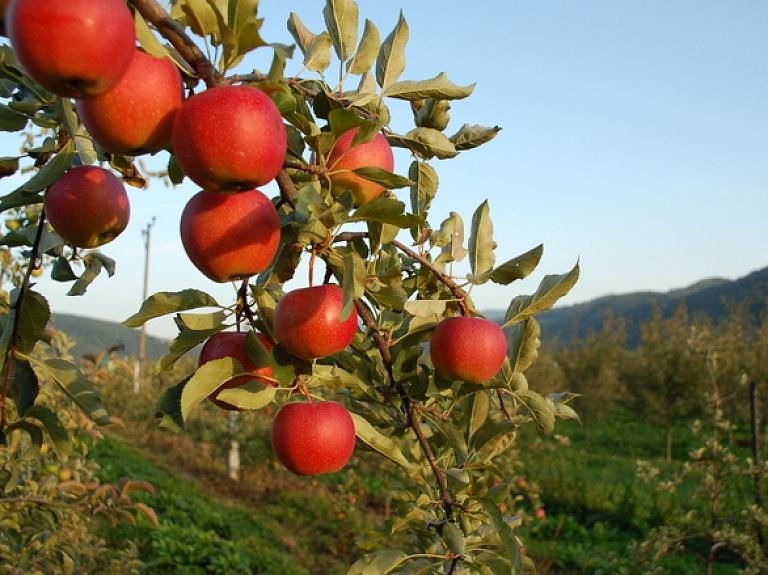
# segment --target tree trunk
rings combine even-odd
[[[672,463],[672,456],[673,434],[673,427],[669,422],[666,427],[666,461],[668,464]]]

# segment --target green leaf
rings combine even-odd
[[[454,145],[456,150],[462,151],[475,148],[492,140],[502,129],[497,126],[488,128],[476,125],[472,126],[468,124],[464,124],[458,132],[449,138]]]
[[[42,423],[44,428],[52,442],[52,446],[57,455],[60,459],[64,459],[69,456],[72,450],[72,444],[68,432],[56,414],[48,408],[43,406],[30,406],[24,413],[24,419],[32,418],[37,420]]]
[[[435,157],[439,159],[444,159],[453,158],[459,154],[454,144],[442,132],[432,128],[422,127],[418,127],[403,136],[392,136],[388,138],[389,142],[398,147],[408,148],[419,156],[424,159],[430,159]]]
[[[330,36],[326,31],[316,36],[306,53],[303,63],[304,67],[313,72],[321,73],[325,71],[330,64],[332,41]]]
[[[471,438],[470,443],[470,448],[476,452],[487,451],[493,448],[498,441],[509,435],[516,435],[518,428],[518,423],[507,420],[498,420],[488,419],[482,424]]]
[[[350,217],[350,221],[371,221],[386,224],[391,224],[401,228],[408,228],[412,226],[423,224],[423,219],[418,216],[412,215],[404,214],[405,204],[394,198],[378,198],[360,206]]]
[[[377,82],[380,87],[385,90],[392,84],[396,82],[406,67],[405,48],[409,38],[409,30],[408,25],[401,10],[398,22],[393,30],[387,37],[381,46],[379,52],[376,62],[376,69],[375,73]]]
[[[337,137],[354,128],[364,126],[370,126],[372,131],[370,135],[371,140],[375,135],[380,127],[377,123],[372,123],[368,120],[363,119],[354,109],[349,108],[332,110],[328,115],[328,123],[332,134]]]
[[[346,575],[386,575],[393,572],[397,568],[404,562],[408,560],[408,556],[405,552],[395,549],[385,549],[376,551],[366,555],[357,561],[351,566]]]
[[[378,30],[374,23],[366,19],[363,34],[360,43],[354,56],[347,64],[347,72],[356,75],[362,75],[369,71],[375,61],[381,45],[380,35]]]
[[[21,294],[21,290],[17,288],[11,292],[11,307],[8,313],[8,318],[0,339],[0,350],[9,350],[13,344],[14,350],[22,354],[31,353],[38,341],[45,336],[45,329],[51,316],[50,308],[48,302],[41,294],[29,289],[24,293],[23,304],[20,310],[15,308]],[[18,325],[14,341],[11,341],[15,322]]]
[[[520,545],[511,528],[504,520],[503,516],[497,505],[490,500],[482,498],[478,500],[489,519],[491,529],[499,535],[504,549],[504,554],[511,565],[510,575],[516,575],[522,571],[522,562],[520,550]]]
[[[173,339],[169,345],[169,352],[163,356],[158,360],[157,367],[157,371],[163,371],[171,369],[178,359],[186,353],[222,329],[219,325],[206,330],[182,329],[178,335]]]
[[[539,339],[540,333],[540,324],[535,318],[531,317],[515,325],[510,329],[508,337],[508,354],[510,359],[511,367],[514,373],[520,373],[526,370],[535,360],[538,356],[538,349],[541,343]]]
[[[29,119],[27,115],[13,110],[4,104],[0,104],[0,131],[9,132],[16,132],[24,129]]]
[[[450,122],[451,117],[449,112],[451,107],[449,100],[440,100],[433,98],[415,101],[410,104],[414,112],[414,120],[417,127],[423,127],[432,128],[441,131],[445,130]]]
[[[69,98],[57,97],[55,103],[56,115],[59,120],[68,134],[77,134],[80,122],[76,113],[73,101]]]
[[[165,58],[170,56],[169,50],[160,42],[138,10],[136,10],[134,16],[136,35],[139,42],[144,51],[153,56],[159,58]]]
[[[161,292],[151,295],[143,304],[138,312],[121,323],[129,327],[139,327],[149,320],[169,314],[194,309],[206,307],[221,307],[212,296],[199,290],[193,289],[188,289],[177,292]]]
[[[343,62],[352,57],[357,41],[359,19],[357,3],[353,0],[327,0],[323,13],[327,29],[332,40],[334,49],[339,59]]]
[[[549,434],[554,430],[555,422],[555,417],[554,410],[544,397],[532,390],[528,389],[520,389],[515,391],[511,392],[516,401],[526,407],[529,411],[536,424],[537,430],[540,435],[545,435]]]
[[[16,405],[17,412],[22,414],[33,405],[39,393],[39,382],[37,376],[28,361],[24,361],[17,359],[13,359],[11,370],[11,378],[10,393]]]
[[[438,100],[449,100],[462,99],[471,95],[475,86],[474,84],[465,87],[461,87],[456,85],[450,81],[445,73],[441,73],[437,76],[430,79],[419,81],[402,81],[393,83],[386,88],[381,94],[384,96],[411,101],[420,100],[430,98],[434,98]]]
[[[189,20],[189,24],[194,33],[204,38],[210,36],[213,45],[219,45],[222,40],[219,25],[219,21],[220,9],[214,8],[215,4],[205,0],[184,0],[181,8]]]
[[[14,174],[18,171],[19,167],[19,157],[0,157],[0,178],[6,177]]]
[[[244,343],[245,348],[248,358],[256,367],[263,368],[269,367],[271,364],[271,355],[262,341],[253,330],[247,332]]]
[[[495,262],[495,256],[494,251],[497,245],[493,238],[493,224],[490,218],[488,201],[486,200],[478,207],[473,215],[471,231],[469,241],[469,260],[470,266],[473,276],[479,276],[492,269]]]
[[[460,556],[464,555],[465,549],[465,540],[460,528],[454,523],[446,523],[443,527],[442,539],[448,549],[453,555]]]
[[[524,254],[509,260],[492,270],[474,278],[473,284],[486,278],[497,284],[505,285],[524,278],[531,274],[537,268],[543,253],[543,245],[540,245]]]
[[[490,399],[487,391],[482,391],[472,395],[467,399],[469,407],[468,411],[469,417],[468,437],[471,438],[485,422],[488,418],[490,411]]]
[[[247,389],[243,386],[236,388],[222,390],[217,397],[219,400],[244,410],[256,410],[261,409],[274,402],[278,387],[261,385],[262,389],[254,392]]]
[[[341,286],[343,293],[343,303],[340,315],[340,320],[345,321],[350,315],[354,307],[354,300],[359,299],[364,294],[365,290],[366,269],[364,260],[353,250],[343,256],[343,270]]]
[[[562,275],[549,275],[544,278],[535,293],[529,296],[518,296],[513,299],[506,312],[504,327],[508,327],[538,313],[548,310],[575,285],[579,275],[579,267],[578,263],[571,271]]]
[[[226,314],[220,310],[208,313],[179,313],[178,316],[185,326],[191,330],[213,330],[221,327],[226,318]]]
[[[410,314],[416,317],[427,318],[442,315],[445,311],[447,304],[447,300],[412,300],[405,303],[404,308]]]
[[[22,461],[28,461],[38,456],[40,448],[44,442],[44,437],[42,429],[38,425],[24,419],[19,419],[4,429],[3,439],[7,438],[13,431],[20,430],[26,431],[29,435],[31,440],[31,444],[28,450],[18,458]],[[5,489],[10,490],[7,484]]]
[[[426,218],[429,209],[439,187],[439,179],[436,171],[431,165],[421,161],[416,160],[411,163],[408,176],[414,183],[410,189],[411,209],[414,214]]]
[[[383,186],[389,190],[397,189],[411,186],[415,183],[407,178],[395,174],[376,166],[368,166],[351,170],[353,173],[367,180],[374,182]]]
[[[101,272],[106,267],[110,278],[114,273],[114,261],[98,252],[90,252],[83,259],[85,270],[72,286],[66,295],[71,296],[79,296],[84,295],[88,287]],[[109,268],[104,264],[110,264]]]
[[[316,35],[307,29],[297,14],[291,12],[288,19],[287,26],[289,31],[296,42],[303,55],[307,53],[315,40]]]
[[[225,357],[207,362],[198,369],[184,387],[181,397],[181,415],[183,419],[187,419],[192,409],[204,400],[212,393],[222,385],[233,378],[237,374],[243,372],[241,364],[236,360],[230,357]]]
[[[396,443],[390,438],[384,435],[371,425],[372,424],[358,414],[352,412],[351,414],[355,424],[356,435],[360,442],[370,449],[379,453],[399,466],[412,476],[420,470],[420,466],[408,461]]]
[[[27,192],[38,192],[47,188],[62,176],[69,169],[74,157],[75,149],[74,139],[70,139],[60,151],[28,181],[18,189]]]
[[[109,425],[111,421],[99,394],[94,386],[76,366],[62,359],[52,359],[37,361],[29,357],[18,356],[22,359],[26,359],[43,371],[57,383],[85,414],[89,417],[99,426]]]
[[[184,388],[192,376],[189,376],[181,381],[176,385],[166,389],[159,398],[156,407],[155,419],[160,419],[158,426],[176,432],[182,431],[185,426],[184,420],[181,413],[181,396]]]
[[[453,261],[460,262],[466,257],[468,250],[463,246],[464,238],[464,225],[461,216],[455,212],[450,212],[449,217],[443,221],[439,230],[433,233],[430,237],[431,246],[442,247],[442,253],[448,256],[448,261]]]

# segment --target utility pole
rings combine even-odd
[[[149,269],[151,230],[157,220],[153,215],[152,219],[142,231],[142,236],[144,237],[145,257],[143,293],[142,302],[147,300],[148,295]],[[139,387],[140,376],[146,360],[146,325],[145,323],[140,327],[139,342],[138,361],[135,365],[134,370],[134,393],[139,393]]]

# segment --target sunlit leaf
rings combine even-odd
[[[401,81],[390,84],[381,94],[385,96],[400,99],[412,101],[430,98],[434,98],[438,100],[447,100],[462,99],[467,97],[472,94],[475,84],[464,87],[458,86],[449,80],[445,73],[441,73],[437,76],[430,79],[419,81]]]
[[[579,267],[578,263],[570,272],[562,275],[549,275],[544,278],[535,293],[529,296],[519,296],[513,299],[506,312],[504,327],[508,327],[526,318],[549,309],[575,285],[579,275]]]
[[[347,71],[352,74],[357,75],[362,75],[369,71],[375,61],[379,51],[381,43],[379,31],[372,21],[366,19],[363,34],[356,52],[351,60],[347,63]]]
[[[316,36],[306,53],[303,64],[309,71],[323,73],[330,65],[332,41],[328,33],[324,32]]]
[[[187,419],[192,409],[204,400],[219,387],[243,371],[240,363],[231,357],[226,357],[218,359],[211,360],[200,367],[185,385],[181,395],[181,415],[183,419]]]
[[[381,185],[387,189],[392,190],[411,186],[415,183],[407,178],[395,174],[376,166],[365,166],[351,171],[362,178],[376,183]]]
[[[388,138],[391,144],[398,147],[408,148],[422,158],[426,159],[430,159],[435,157],[439,159],[446,159],[455,157],[459,153],[453,143],[442,132],[432,128],[422,127],[418,127],[403,136],[393,136]]]
[[[538,349],[540,346],[540,324],[535,318],[531,317],[515,325],[509,330],[508,339],[508,354],[510,359],[511,369],[515,372],[523,372],[533,363],[538,356]]]
[[[497,135],[501,128],[497,126],[491,128],[475,125],[464,124],[458,132],[449,138],[454,145],[455,149],[461,151],[467,150],[475,148],[492,140]]]
[[[152,295],[144,302],[138,312],[121,323],[130,327],[139,327],[151,319],[165,315],[205,307],[221,307],[212,296],[199,290],[193,289],[188,289],[177,292],[160,292]]]
[[[497,245],[493,238],[493,224],[490,218],[488,201],[486,200],[478,207],[473,215],[471,231],[469,241],[469,260],[470,266],[473,276],[478,276],[493,268],[495,261],[495,256],[494,251]]]
[[[522,390],[523,389],[512,392],[515,401],[527,408],[536,424],[537,430],[540,435],[550,434],[554,430],[555,422],[555,417],[554,410],[544,397],[532,390],[528,389]]]
[[[489,279],[493,282],[501,285],[505,285],[524,278],[531,274],[537,268],[543,253],[543,245],[540,245],[524,254],[509,260],[494,269],[489,271],[481,275],[469,279],[473,283],[478,283],[482,280]]]
[[[135,27],[137,39],[142,48],[149,54],[158,58],[165,58],[170,56],[169,50],[160,42],[138,10],[134,14]]]
[[[35,405],[28,408],[24,413],[24,418],[33,418],[40,422],[50,438],[52,446],[58,457],[64,459],[72,452],[72,444],[68,432],[56,414],[50,409],[44,406]]]
[[[379,453],[389,459],[402,468],[411,475],[419,471],[420,466],[413,464],[405,457],[400,449],[392,439],[384,435],[375,428],[365,419],[361,416],[355,413],[351,413],[355,426],[357,439],[370,449]]]
[[[257,410],[265,407],[274,401],[278,388],[273,386],[260,386],[263,388],[256,391],[251,391],[243,387],[222,390],[217,397],[218,400],[229,404],[244,410]]]
[[[184,430],[185,424],[181,411],[181,396],[184,388],[192,376],[188,376],[177,384],[165,390],[159,398],[156,407],[155,418],[160,420],[158,423],[159,427],[167,429],[171,431],[178,432]]]
[[[398,22],[393,30],[387,37],[382,44],[376,62],[376,68],[375,72],[377,83],[383,89],[387,89],[392,83],[396,82],[406,67],[405,48],[409,38],[409,27],[401,10]]]
[[[316,35],[308,30],[297,14],[291,12],[288,19],[287,26],[296,43],[304,56],[307,53],[315,40]]]
[[[447,304],[447,300],[412,300],[405,303],[404,307],[407,312],[413,316],[425,318],[432,317],[436,315],[442,315],[445,311]]]
[[[357,3],[353,0],[327,0],[323,13],[327,29],[332,39],[335,52],[341,61],[345,61],[352,57],[357,41],[359,20]]]
[[[81,409],[99,426],[109,425],[111,421],[99,393],[93,385],[76,366],[62,359],[51,359],[39,361],[26,357],[31,363],[55,381],[77,405]]]

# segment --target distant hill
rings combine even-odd
[[[736,280],[714,278],[702,280],[686,288],[663,292],[642,292],[607,296],[577,305],[552,309],[537,316],[541,325],[543,338],[550,340],[556,337],[559,342],[569,341],[576,333],[580,336],[590,330],[599,331],[609,310],[617,317],[622,317],[628,320],[627,346],[632,347],[639,343],[639,325],[648,320],[651,316],[654,304],[660,306],[665,316],[670,314],[683,302],[692,316],[702,314],[716,321],[723,319],[729,315],[727,303],[750,301],[750,310],[756,315],[768,305],[768,267]],[[491,310],[484,313],[487,317],[502,322],[506,310]]]
[[[125,349],[117,354],[122,357],[131,356],[138,356],[140,331],[117,323],[61,313],[54,313],[52,323],[55,328],[63,332],[72,340],[76,341],[76,346],[71,352],[75,359],[85,354],[96,354],[107,349],[114,344],[123,345]],[[155,361],[167,352],[168,341],[153,337],[147,335],[146,342],[146,357],[148,361]]]

